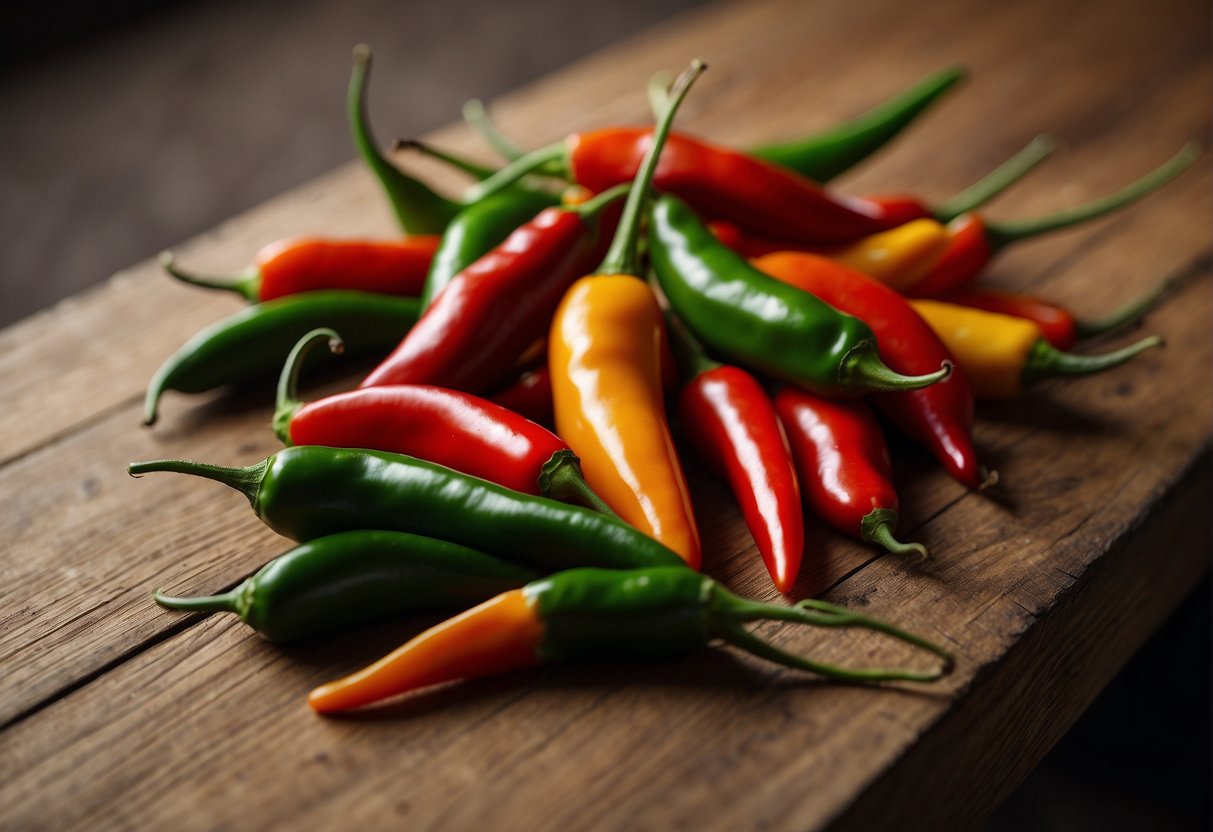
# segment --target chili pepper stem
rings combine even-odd
[[[256,269],[252,269],[240,275],[232,277],[202,276],[182,270],[176,265],[174,256],[171,251],[165,250],[159,256],[159,262],[164,271],[181,282],[205,288],[230,291],[235,292],[251,302],[259,301],[259,285],[260,275]]]
[[[245,467],[229,467],[184,460],[156,460],[128,464],[128,473],[133,477],[138,478],[147,473],[160,472],[173,472],[196,476],[220,482],[244,494],[254,508],[260,491],[260,486],[270,462],[266,459],[254,465]]]
[[[905,376],[887,367],[881,360],[874,341],[869,340],[859,344],[844,356],[839,366],[838,377],[842,388],[850,393],[882,392],[919,389],[944,380],[950,376],[953,366],[951,362],[945,361],[938,371],[918,376]]]
[[[379,180],[386,193],[401,227],[409,234],[440,234],[461,207],[458,203],[443,197],[418,180],[405,174],[386,157],[376,143],[369,124],[367,97],[367,83],[371,62],[371,51],[368,45],[360,44],[354,48],[354,63],[347,94],[347,114],[356,149]]]
[[[934,681],[949,673],[954,668],[954,657],[941,647],[919,636],[904,631],[889,623],[870,618],[821,601],[804,600],[789,608],[743,599],[716,585],[710,600],[709,619],[713,634],[744,650],[782,665],[807,670],[834,679],[857,682],[888,681]],[[844,668],[787,652],[759,638],[744,628],[742,624],[761,620],[781,620],[812,626],[866,629],[881,633],[931,653],[943,659],[942,667],[933,671],[919,671],[906,668],[884,668],[880,667]]]
[[[1176,287],[1180,279],[1171,279],[1162,282],[1143,296],[1126,304],[1106,315],[1095,319],[1075,320],[1075,337],[1080,341],[1111,333],[1137,322],[1156,306],[1168,294]]]
[[[631,183],[621,183],[577,205],[566,206],[564,210],[575,213],[584,220],[589,221],[606,207],[624,197],[629,193],[632,187]]]
[[[669,104],[670,91],[674,78],[672,74],[664,69],[651,75],[646,86],[646,92],[652,113],[655,119],[660,119]]]
[[[960,215],[975,210],[993,199],[1019,180],[1052,154],[1058,145],[1049,134],[1041,134],[1032,139],[1027,145],[993,171],[934,210],[933,215],[940,222],[946,224]]]
[[[458,155],[444,151],[420,140],[412,139],[394,138],[392,145],[392,151],[413,150],[463,172],[478,180],[483,180],[492,176],[496,171],[492,168],[475,162]]]
[[[904,556],[911,560],[921,563],[930,558],[929,552],[925,546],[919,543],[904,543],[896,539],[894,534],[898,521],[898,512],[885,508],[876,508],[863,518],[860,525],[860,534],[863,539],[883,547],[892,554]]]
[[[566,150],[563,143],[557,143],[528,153],[507,165],[488,178],[469,189],[464,196],[465,202],[475,202],[497,193],[513,185],[527,175],[543,172],[548,175],[559,175],[567,178]],[[552,174],[556,170],[560,170],[560,174]]]
[[[513,161],[525,155],[522,149],[502,133],[498,129],[488,114],[486,109],[481,101],[477,99],[470,99],[463,105],[462,114],[465,122],[474,132],[478,133],[493,150],[508,161]]]
[[[1124,363],[1146,350],[1164,345],[1164,340],[1158,336],[1150,336],[1121,349],[1100,355],[1080,355],[1059,351],[1042,338],[1033,345],[1024,367],[1022,379],[1025,385],[1047,378],[1084,376],[1100,372]]]
[[[275,433],[285,445],[290,445],[290,423],[294,416],[303,405],[297,395],[297,386],[303,360],[314,344],[323,339],[327,340],[330,351],[335,354],[344,352],[344,342],[335,330],[328,328],[318,328],[304,335],[294,346],[286,359],[278,381],[275,410],[272,420],[272,426]]]
[[[1107,214],[1143,198],[1172,180],[1189,168],[1201,154],[1201,147],[1195,142],[1186,145],[1173,157],[1150,173],[1133,183],[1109,195],[1078,206],[1039,218],[1009,222],[986,222],[985,233],[991,249],[996,251],[1009,244],[1025,239],[1072,226]]]
[[[585,480],[578,457],[570,450],[558,450],[542,467],[539,479],[539,486],[541,495],[565,502],[578,502],[610,517],[619,516],[593,491]]]
[[[679,75],[670,93],[670,101],[653,133],[652,144],[633,183],[619,223],[617,232],[597,273],[641,275],[639,257],[640,215],[646,203],[654,174],[659,160],[661,146],[669,132],[675,115],[694,82],[708,67],[702,60],[694,59],[688,69]]]
[[[194,612],[233,612],[240,616],[242,620],[247,620],[250,586],[247,582],[242,582],[240,585],[228,592],[211,596],[195,597],[174,597],[165,595],[159,588],[154,591],[153,598],[158,605],[171,609]]]

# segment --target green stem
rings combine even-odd
[[[965,71],[958,67],[948,67],[930,74],[902,93],[853,119],[828,130],[802,139],[754,148],[751,153],[794,170],[824,184],[867,158],[901,132],[944,93],[965,78]]]
[[[946,362],[935,372],[917,376],[905,376],[893,370],[882,362],[873,339],[859,344],[844,356],[840,365],[838,376],[842,389],[851,394],[912,390],[925,387],[948,378],[952,371],[952,363]]]
[[[472,130],[480,135],[491,148],[508,161],[513,161],[522,157],[524,153],[520,147],[502,133],[496,126],[489,116],[482,102],[477,99],[471,99],[465,103],[462,109],[462,114],[465,121]]]
[[[921,637],[879,620],[867,617],[821,601],[805,600],[791,607],[784,607],[743,599],[717,586],[710,601],[709,614],[710,627],[713,633],[740,648],[783,665],[806,670],[839,680],[861,682],[899,680],[924,682],[938,680],[955,666],[953,657],[941,647]],[[844,668],[787,652],[759,638],[744,628],[742,624],[762,620],[781,620],[812,626],[866,629],[883,634],[931,653],[943,659],[943,665],[935,671],[918,671],[905,668]]]
[[[1031,142],[989,174],[935,209],[934,216],[940,222],[946,224],[962,214],[973,211],[990,201],[1024,176],[1052,154],[1056,148],[1056,141],[1046,133],[1035,137]]]
[[[567,206],[563,210],[578,214],[583,220],[590,221],[607,206],[625,197],[631,190],[631,183],[622,183],[611,188],[578,205]]]
[[[568,178],[568,168],[567,151],[564,143],[560,142],[528,153],[467,190],[464,195],[465,204],[479,201],[510,187],[528,175],[539,173],[550,175],[548,171],[557,168],[562,172],[558,175]]]
[[[398,138],[393,141],[393,151],[408,150],[413,150],[463,172],[482,182],[496,173],[497,169],[482,165],[464,157],[439,149],[425,142],[419,140]]]
[[[1160,336],[1150,336],[1121,349],[1100,355],[1080,355],[1059,351],[1042,338],[1036,342],[1029,353],[1022,375],[1023,384],[1027,386],[1042,379],[1062,377],[1078,377],[1098,373],[1125,363],[1144,351],[1165,344]]]
[[[1078,206],[1039,218],[1009,222],[986,222],[985,232],[991,248],[996,251],[1009,244],[1035,236],[1062,229],[1108,214],[1143,198],[1172,180],[1190,167],[1201,154],[1201,147],[1195,143],[1190,143],[1168,161],[1137,181],[1109,195]]]
[[[317,328],[307,333],[294,345],[285,362],[278,380],[275,411],[272,420],[273,430],[283,444],[288,446],[292,444],[290,440],[290,422],[303,404],[297,397],[297,387],[303,361],[314,345],[323,339],[327,340],[330,351],[335,354],[344,352],[344,342],[335,330],[328,328]]]
[[[184,271],[177,267],[172,253],[166,250],[161,253],[159,258],[161,267],[174,278],[185,283],[205,288],[223,290],[235,292],[251,302],[259,302],[260,274],[254,269],[238,277],[201,276]]]
[[[244,494],[255,509],[261,483],[269,466],[269,460],[264,460],[254,465],[246,467],[228,467],[183,460],[156,460],[128,464],[128,473],[133,477],[137,478],[147,473],[158,472],[171,472],[197,476],[222,483]]]
[[[237,588],[229,592],[212,596],[183,598],[164,595],[158,588],[153,594],[153,598],[157,604],[167,608],[186,611],[209,612],[241,612],[240,599],[241,587]]]
[[[652,114],[655,119],[660,119],[668,107],[670,99],[670,89],[674,79],[670,72],[663,70],[651,75],[646,87],[647,96]]]
[[[585,505],[609,517],[618,518],[617,514],[593,491],[585,480],[578,457],[571,450],[564,449],[555,452],[551,458],[542,466],[538,481],[541,494],[560,501]]]
[[[354,48],[354,64],[347,96],[347,114],[355,145],[359,153],[381,183],[402,228],[409,234],[439,234],[461,208],[459,204],[436,193],[425,184],[401,171],[382,153],[373,136],[367,111],[367,79],[369,75],[371,60],[371,49],[363,44]]]
[[[929,552],[921,543],[904,543],[896,539],[894,532],[898,523],[898,513],[892,509],[875,508],[861,520],[860,531],[862,539],[881,546],[891,553],[919,562],[929,559]]]
[[[598,274],[615,274],[640,275],[639,249],[640,221],[659,158],[679,107],[695,81],[708,66],[697,58],[677,79],[671,91],[669,104],[653,133],[652,139],[635,177],[614,238],[604,260],[597,270]]]
[[[1147,313],[1157,306],[1160,301],[1178,285],[1180,279],[1167,279],[1140,298],[1130,302],[1104,316],[1095,319],[1075,320],[1075,335],[1080,341],[1111,333],[1138,321]]]

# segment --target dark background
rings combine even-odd
[[[36,3],[23,0],[0,7],[0,326],[7,325],[353,157],[342,110],[353,44],[368,41],[377,51],[371,104],[382,135],[416,136],[458,119],[459,107],[470,96],[487,100],[699,3],[694,0],[627,0],[606,4],[552,0],[408,2],[377,0],[285,2],[127,0],[119,3]],[[1140,653],[989,823],[991,830],[1207,829],[1210,821],[1210,589],[1207,581]]]

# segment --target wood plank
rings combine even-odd
[[[209,302],[168,285],[145,266],[70,306],[0,334],[0,344],[26,350],[24,369],[2,356],[0,378],[18,392],[0,432],[0,497],[11,509],[0,521],[6,604],[0,605],[0,722],[17,721],[0,735],[0,803],[18,826],[148,825],[190,818],[205,826],[378,821],[393,812],[415,824],[460,826],[490,818],[509,828],[533,825],[820,825],[835,817],[861,826],[872,807],[854,802],[867,785],[903,805],[936,774],[925,759],[953,759],[955,806],[933,803],[924,818],[973,821],[1014,783],[1202,570],[1201,530],[1173,541],[1171,516],[1209,488],[1195,473],[1208,455],[1213,395],[1203,381],[1210,360],[1207,184],[1189,176],[1132,214],[1008,253],[995,277],[1104,309],[1174,272],[1197,273],[1149,322],[1172,346],[1106,377],[1044,388],[1021,401],[983,409],[979,440],[1005,474],[998,501],[966,493],[916,455],[901,463],[907,525],[935,548],[937,561],[918,571],[846,541],[824,541],[799,589],[834,588],[829,597],[950,640],[962,661],[949,683],[928,692],[831,687],[719,650],[667,665],[623,662],[555,668],[436,692],[373,716],[324,722],[307,714],[300,696],[313,683],[365,662],[409,630],[407,625],[289,650],[273,649],[228,620],[194,621],[156,611],[146,592],[158,582],[186,592],[212,590],[236,580],[284,545],[252,520],[242,499],[211,484],[165,476],[134,483],[122,471],[130,459],[173,455],[244,464],[273,450],[264,400],[176,397],[164,425],[151,433],[135,429],[141,386],[160,356]],[[1003,114],[1015,112],[1019,139],[1054,126],[1073,143],[1072,159],[1007,196],[998,211],[1025,216],[1114,189],[1208,126],[1209,68],[1199,24],[1208,11],[1190,3],[1158,16],[1132,6],[1077,5],[1059,11],[1058,32],[1084,21],[1099,37],[1037,39],[1040,4],[1025,0],[991,8],[939,4],[909,11],[879,6],[750,4],[716,7],[599,55],[501,102],[502,123],[531,144],[600,120],[645,117],[637,86],[654,66],[679,64],[694,51],[713,55],[714,68],[687,110],[687,127],[739,143],[797,130],[804,102],[820,92],[832,118],[867,89],[869,101],[939,62],[938,41],[966,57],[986,94],[972,90],[851,181],[861,189],[894,182],[944,196],[991,165],[985,149],[1007,139]],[[379,210],[366,177],[344,170],[230,224],[188,251],[203,267],[232,268],[260,241],[304,220],[353,230]],[[694,475],[711,572],[747,594],[770,597],[767,582],[723,489]],[[763,631],[787,646],[838,660],[872,655],[876,643],[772,628]],[[1144,585],[1142,551],[1170,541],[1178,548],[1158,594],[1129,610]],[[1124,630],[1093,654],[1087,677],[1078,678],[1065,638],[1088,643],[1106,620]],[[1012,720],[1025,725],[1024,743],[996,745],[1022,761],[1009,767],[980,754]],[[847,63],[847,44],[860,32],[870,40],[869,60]],[[51,382],[75,349],[85,357],[57,390]],[[849,67],[839,84],[823,88],[819,79],[832,62]],[[124,319],[114,341],[93,342],[96,327]],[[1023,701],[1020,710],[983,712],[1011,694]],[[1033,699],[1024,695],[1024,679],[1053,680]],[[1054,690],[1062,706],[1045,711]]]

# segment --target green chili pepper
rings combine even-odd
[[[276,374],[297,341],[316,327],[330,326],[348,334],[345,349],[351,355],[391,351],[418,318],[418,300],[342,290],[303,293],[250,306],[203,329],[176,351],[155,373],[146,394],[144,421],[149,426],[156,421],[159,400],[166,389],[197,394],[226,385]]]
[[[473,678],[581,656],[677,656],[700,649],[717,637],[753,654],[782,665],[849,682],[898,681],[934,682],[953,668],[953,658],[941,647],[892,625],[821,601],[805,600],[790,608],[737,597],[712,579],[683,568],[654,568],[623,571],[577,569],[565,571],[504,593],[421,634],[371,666],[311,691],[308,702],[317,712],[328,713],[364,706],[392,696],[452,680]],[[943,659],[936,669],[837,666],[785,651],[745,629],[745,624],[768,619],[822,627],[862,628],[885,634]]]
[[[685,204],[676,198],[665,194],[653,201],[649,238],[650,259],[654,273],[672,308],[701,341],[733,360],[790,381],[824,396],[852,395],[872,391],[918,389],[945,378],[951,370],[946,364],[937,372],[919,376],[903,376],[881,362],[873,332],[859,319],[843,314],[812,295],[763,274],[719,241]]]
[[[282,450],[262,462],[241,469],[176,460],[132,463],[128,471],[134,476],[156,471],[174,471],[216,480],[245,493],[255,512],[272,530],[296,540],[309,540],[342,531],[370,528],[408,532],[458,543],[525,566],[547,571],[578,566],[621,568],[683,564],[674,552],[623,522],[588,509],[522,493],[424,461],[393,453],[300,445]]]
[[[228,592],[211,597],[171,598],[156,590],[155,602],[172,609],[205,612],[233,612],[270,642],[286,642],[422,611],[466,608],[540,577],[535,572],[453,543],[405,533],[386,531],[349,531],[312,540],[275,559]]]

